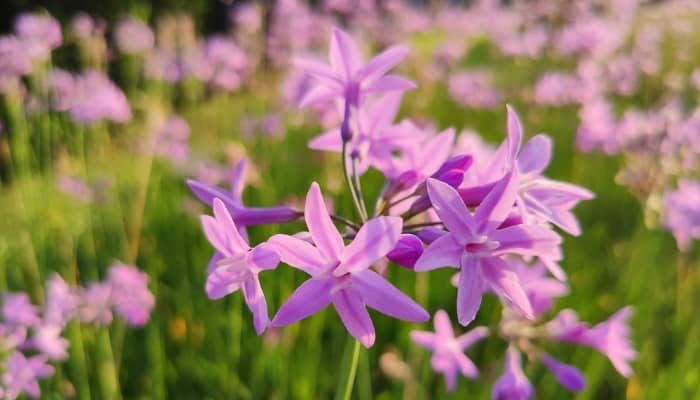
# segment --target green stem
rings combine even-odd
[[[364,203],[361,199],[361,195],[359,192],[358,187],[356,187],[354,183],[356,179],[354,173],[352,178],[346,164],[347,156],[347,142],[344,141],[342,146],[341,159],[342,167],[345,180],[346,183],[351,192],[351,193],[355,207],[362,221],[363,222],[367,220],[367,215],[366,211],[364,207]]]
[[[352,355],[348,357],[347,347],[346,349],[346,353],[343,359],[342,371],[346,377],[345,381],[340,381],[336,391],[335,400],[350,400],[352,392],[359,362],[360,348],[361,350],[360,342],[351,337],[350,339],[353,343]]]

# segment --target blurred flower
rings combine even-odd
[[[451,97],[460,104],[472,108],[492,108],[501,104],[503,100],[503,96],[500,91],[493,87],[490,74],[487,71],[480,70],[476,71],[462,71],[450,76],[448,82],[448,90]]]
[[[15,32],[22,43],[23,50],[28,54],[31,59],[41,61],[49,58],[51,51],[61,45],[62,41],[62,35],[60,26],[57,20],[47,14],[33,13],[34,14],[27,13],[19,15],[15,21]]]
[[[72,119],[80,124],[89,125],[94,123],[100,120],[105,119],[116,122],[125,122],[131,119],[132,116],[130,107],[126,97],[119,87],[114,84],[108,77],[101,72],[93,70],[89,70],[75,77],[75,94],[69,111]]]
[[[700,181],[689,179],[683,179],[678,182],[678,190],[667,191],[664,196],[664,226],[674,235],[679,249],[686,252],[690,247],[692,240],[700,238]]]
[[[2,380],[4,388],[4,399],[13,400],[25,392],[29,397],[38,398],[41,394],[40,387],[38,383],[38,379],[48,377],[54,374],[54,369],[46,363],[46,356],[40,355],[34,356],[27,358],[20,352],[14,352],[8,358],[4,366],[4,372],[2,376]]]
[[[458,372],[467,377],[474,378],[478,376],[478,370],[471,360],[463,353],[466,349],[488,336],[489,332],[486,327],[477,327],[459,337],[455,337],[448,314],[443,310],[438,310],[434,317],[434,325],[435,333],[423,331],[411,331],[411,338],[415,343],[432,351],[431,365],[435,371],[444,374],[447,390],[451,392],[456,388]]]
[[[155,41],[153,33],[148,25],[133,17],[125,17],[118,22],[115,28],[114,38],[118,49],[124,53],[143,53],[152,49]]]
[[[185,119],[177,115],[170,115],[155,133],[155,144],[154,150],[155,154],[168,158],[176,164],[181,165],[188,159],[190,151],[188,140],[190,133],[190,127]]]
[[[112,294],[112,299],[116,312],[131,325],[136,326],[142,326],[147,323],[155,303],[154,295],[148,290],[148,275],[138,270],[137,267],[116,262],[109,268],[108,275],[108,282],[111,286]]]
[[[16,325],[27,327],[38,325],[41,321],[38,315],[39,311],[37,307],[31,303],[29,296],[25,293],[18,293],[14,294],[8,293],[4,293],[2,300],[2,319],[5,324]]]
[[[112,305],[112,286],[107,282],[91,282],[82,292],[79,310],[79,315],[80,321],[85,322],[94,323],[100,325],[106,325],[112,322],[113,317],[111,309]]]

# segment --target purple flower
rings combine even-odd
[[[38,398],[41,394],[38,379],[51,376],[54,372],[54,368],[46,363],[47,361],[46,356],[40,355],[27,358],[19,351],[13,353],[6,361],[2,378],[5,391],[3,399],[13,400],[25,392],[29,397]]]
[[[224,203],[216,197],[213,201],[214,218],[204,215],[201,219],[205,234],[210,242],[217,250],[210,263],[206,285],[206,291],[210,299],[217,299],[241,289],[248,307],[253,314],[255,329],[258,335],[262,334],[269,323],[267,305],[258,276],[261,271],[275,269],[279,262],[279,257],[272,246],[265,243],[260,244],[251,249],[246,240],[241,236]]]
[[[352,155],[358,160],[357,173],[362,175],[371,165],[383,171],[388,169],[391,162],[392,151],[397,151],[415,139],[411,131],[404,129],[391,129],[394,118],[398,112],[402,96],[402,92],[390,92],[372,101],[365,102],[352,117],[352,138],[348,143],[348,154]],[[343,144],[339,128],[321,134],[309,142],[310,149],[341,152]]]
[[[143,53],[148,51],[153,48],[155,40],[154,35],[148,25],[137,19],[132,17],[126,17],[119,21],[115,29],[114,38],[118,49],[123,53]]]
[[[625,377],[630,377],[633,371],[628,363],[636,358],[636,352],[632,347],[630,339],[630,330],[628,324],[628,320],[631,315],[632,311],[631,307],[624,307],[613,315],[608,320],[597,325],[584,333],[582,338],[582,342],[591,346],[608,357],[617,371]]]
[[[693,239],[700,239],[700,181],[688,179],[683,179],[678,182],[678,189],[674,191],[669,191],[664,194],[664,226],[674,235],[679,249],[686,252],[690,247]]]
[[[79,314],[80,321],[84,322],[95,323],[99,325],[106,325],[112,322],[113,316],[111,308],[112,306],[112,286],[107,282],[92,282],[84,290],[81,297],[81,303],[79,309]]]
[[[523,372],[521,364],[521,353],[511,344],[507,350],[505,360],[505,366],[503,374],[499,378],[494,385],[492,391],[492,400],[527,400],[533,398],[534,390],[531,384]]]
[[[567,284],[555,279],[549,278],[547,274],[548,267],[544,265],[541,261],[529,266],[520,260],[511,259],[510,263],[529,299],[533,309],[534,315],[538,317],[550,310],[554,299],[560,297],[564,296],[570,292]]]
[[[434,325],[435,333],[423,331],[411,331],[411,339],[416,343],[432,351],[431,363],[434,370],[444,375],[448,391],[453,391],[456,387],[458,372],[467,377],[474,378],[478,376],[479,372],[475,365],[463,352],[468,348],[488,336],[489,332],[486,327],[478,327],[456,338],[446,311],[438,310],[434,317]]]
[[[31,72],[32,68],[32,62],[24,48],[22,42],[15,37],[10,35],[4,35],[0,37],[0,93],[4,93],[13,91],[20,87],[20,77]]]
[[[155,133],[154,153],[162,156],[167,157],[176,164],[181,165],[188,159],[190,151],[190,147],[188,143],[188,139],[190,134],[190,127],[185,119],[176,115],[171,115]]]
[[[126,320],[128,324],[135,326],[142,326],[147,323],[155,303],[154,295],[148,290],[148,275],[138,270],[136,266],[126,265],[118,262],[110,266],[108,273],[108,282],[112,290],[112,301],[116,311],[120,316]]]
[[[415,267],[415,271],[426,271],[443,267],[451,267],[460,268],[457,302],[458,321],[465,326],[473,320],[479,308],[484,291],[490,288],[502,299],[516,307],[522,314],[531,319],[534,317],[532,306],[517,276],[501,256],[506,254],[535,255],[548,252],[560,243],[560,237],[549,229],[534,225],[517,225],[499,228],[513,208],[519,183],[517,171],[512,171],[497,183],[472,214],[467,208],[456,190],[449,185],[433,179],[428,180],[428,193],[433,206],[449,233],[432,242],[418,260]]]
[[[239,89],[242,86],[251,66],[247,55],[237,44],[230,39],[222,36],[213,36],[207,40],[204,50],[204,55],[207,66],[211,71],[210,75],[207,77],[212,86],[216,88],[231,91]]]
[[[69,345],[69,341],[61,336],[62,330],[62,326],[50,323],[46,323],[34,328],[35,329],[32,336],[24,343],[22,347],[36,350],[37,351],[51,360],[66,360],[68,357],[67,349]]]
[[[58,274],[54,273],[47,282],[46,299],[43,314],[43,323],[61,327],[65,326],[76,314],[79,303],[79,297],[75,290],[68,285]]]
[[[535,85],[534,99],[537,104],[557,106],[565,105],[573,103],[577,100],[576,95],[579,89],[580,83],[576,77],[569,74],[557,72],[547,72],[538,79]]]
[[[292,236],[278,234],[270,238],[268,242],[276,247],[282,261],[309,274],[313,277],[302,284],[279,310],[271,322],[271,326],[286,326],[314,314],[332,303],[349,333],[367,347],[373,346],[375,338],[375,331],[366,306],[398,319],[417,322],[425,321],[430,317],[425,310],[381,276],[369,269],[372,264],[384,256],[395,247],[401,233],[402,221],[395,217],[379,217],[366,222],[359,230],[350,244],[346,246],[341,235],[333,224],[317,183],[313,183],[307,195],[304,215],[314,246],[305,241]]]
[[[74,103],[76,94],[76,80],[72,74],[64,70],[58,68],[54,68],[49,73],[47,77],[46,86],[50,93],[50,104],[52,109],[63,112],[68,111]]]
[[[35,14],[21,14],[15,21],[15,32],[18,38],[22,41],[24,50],[33,60],[46,60],[50,55],[51,51],[61,45],[62,41],[62,35],[60,26],[57,20],[46,14],[33,13]]]
[[[448,85],[449,94],[454,100],[463,105],[472,108],[493,108],[501,104],[503,100],[503,96],[500,91],[494,88],[491,82],[491,75],[486,71],[463,71],[453,75],[449,78]]]
[[[41,321],[38,315],[39,311],[37,307],[31,303],[29,296],[25,293],[15,293],[17,294],[3,293],[2,315],[2,319],[5,324],[29,327],[38,325]]]
[[[305,71],[314,77],[320,84],[307,92],[299,105],[304,106],[319,102],[325,102],[335,99],[344,99],[351,106],[357,107],[366,95],[372,93],[391,91],[403,91],[415,88],[415,84],[401,77],[385,74],[407,56],[408,50],[407,46],[397,45],[389,48],[375,57],[363,66],[359,48],[353,39],[347,33],[336,27],[331,35],[330,48],[330,66],[308,59],[295,59],[294,63],[295,67]]]
[[[299,217],[299,213],[292,208],[283,206],[267,208],[250,208],[243,205],[242,198],[242,194],[245,184],[244,178],[247,159],[241,159],[234,167],[230,176],[230,181],[231,192],[227,192],[215,186],[211,186],[195,180],[187,180],[187,184],[195,195],[202,201],[208,205],[213,205],[213,199],[218,198],[223,202],[231,215],[237,226],[242,227],[253,225],[280,223],[292,221]]]
[[[541,358],[543,363],[552,373],[560,384],[569,390],[575,392],[577,392],[583,389],[585,385],[585,379],[580,371],[574,367],[559,361],[547,354],[544,354]]]
[[[131,119],[132,116],[129,104],[123,92],[102,72],[90,70],[81,74],[76,77],[76,84],[75,97],[70,110],[71,119],[81,124],[90,125],[100,120],[105,119],[116,122],[125,122]]]

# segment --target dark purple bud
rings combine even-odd
[[[493,182],[478,186],[466,188],[459,188],[458,191],[462,199],[468,207],[475,207],[479,205],[490,191],[491,191],[498,181]]]
[[[446,173],[453,170],[459,170],[465,173],[473,163],[473,157],[470,155],[459,155],[451,158],[444,162],[437,172],[435,172],[431,177],[442,180],[441,176]]]
[[[583,389],[585,385],[585,379],[581,372],[576,368],[570,365],[561,362],[546,354],[541,358],[544,364],[553,374],[559,383],[570,391],[577,392]]]
[[[387,258],[391,261],[399,265],[409,269],[413,269],[417,260],[423,254],[423,244],[419,238],[411,234],[402,234],[394,249],[387,254]]]
[[[456,169],[445,172],[440,177],[436,178],[444,182],[453,187],[458,187],[462,183],[464,176],[464,171]]]
[[[418,214],[429,209],[432,205],[429,198],[427,194],[423,194],[410,205],[409,212],[412,214]]]
[[[418,173],[414,170],[409,170],[404,172],[397,178],[390,181],[383,195],[383,199],[388,202],[399,193],[410,188],[416,184],[418,179]]]
[[[417,235],[424,243],[429,245],[434,241],[446,234],[446,232],[436,227],[426,227],[418,231]]]

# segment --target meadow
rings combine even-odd
[[[309,149],[308,142],[324,130],[316,113],[287,104],[283,90],[294,51],[245,49],[243,38],[260,37],[258,30],[236,38],[244,51],[259,57],[240,73],[242,82],[231,89],[191,75],[173,80],[148,74],[149,58],[139,51],[108,58],[84,39],[64,35],[65,44],[19,79],[23,90],[4,89],[0,141],[0,291],[26,292],[36,305],[45,302],[45,283],[55,271],[70,284],[85,284],[109,277],[108,268],[116,261],[136,266],[148,275],[148,288],[156,301],[147,323],[134,327],[119,318],[104,326],[67,322],[63,334],[70,342],[66,361],[52,363],[56,373],[40,381],[42,399],[328,399],[334,396],[352,350],[345,327],[330,308],[288,327],[270,327],[258,337],[241,293],[210,301],[204,289],[212,248],[202,231],[199,215],[212,212],[191,193],[185,179],[199,179],[226,187],[230,168],[245,156],[248,160],[243,205],[268,207],[283,203],[301,210],[311,181],[317,181],[337,214],[355,215],[337,154]],[[418,89],[406,91],[397,121],[407,118],[433,123],[438,131],[451,127],[478,132],[486,142],[496,146],[506,138],[506,102],[519,112],[528,139],[541,131],[551,136],[554,148],[546,176],[581,186],[596,194],[574,208],[583,233],[576,237],[560,231],[570,294],[557,300],[550,314],[573,307],[582,321],[601,322],[628,304],[634,311],[629,323],[637,356],[630,379],[620,376],[606,357],[589,348],[553,344],[546,349],[565,362],[578,367],[586,378],[586,388],[572,395],[541,365],[526,362],[524,370],[540,399],[700,399],[700,322],[697,311],[700,306],[700,258],[696,241],[681,251],[673,235],[664,229],[662,192],[672,186],[667,175],[660,181],[656,142],[645,144],[647,150],[582,151],[576,139],[584,100],[552,105],[536,99],[535,81],[548,70],[576,71],[578,60],[545,47],[537,56],[503,54],[490,33],[474,32],[458,37],[463,50],[432,78],[436,50],[459,34],[432,19],[427,28],[411,29],[408,22],[381,40],[364,31],[358,17],[338,9],[321,13],[365,41],[368,56],[396,42],[407,43],[412,52],[395,70],[416,82]],[[501,375],[507,342],[494,333],[466,353],[480,371],[478,379],[459,378],[455,392],[447,392],[442,376],[431,369],[430,352],[410,341],[411,330],[432,330],[432,323],[407,323],[370,311],[377,335],[373,346],[360,352],[352,399],[409,399],[490,398],[494,382]],[[687,116],[695,109],[700,88],[693,88],[689,76],[700,64],[700,12],[696,7],[644,6],[635,12],[629,33],[651,25],[666,33],[659,55],[661,66],[656,74],[641,72],[634,90],[611,101],[618,116],[629,108],[653,109],[670,97],[682,99]],[[40,81],[57,63],[76,58],[86,68],[101,69],[119,85],[130,105],[129,121],[102,119],[80,123],[74,113],[49,106],[55,97]],[[440,308],[455,316],[456,289],[450,284],[451,271],[416,272],[390,263],[386,277],[432,315]],[[491,85],[500,93],[494,104],[463,104],[451,91],[447,76],[461,70],[489,72]],[[272,314],[306,278],[306,274],[282,264],[273,272],[259,275]],[[502,307],[496,296],[485,296],[475,320],[466,328],[452,323],[459,334],[475,326],[497,327]],[[292,234],[306,229],[302,219],[291,223],[247,227],[251,245],[278,233]],[[371,204],[384,183],[382,173],[371,170],[361,178],[365,200]],[[164,144],[160,133],[175,114],[185,120],[189,133]],[[308,44],[325,61],[329,28]],[[676,16],[690,29],[675,40],[671,32]],[[409,18],[404,3],[391,11],[393,18]],[[523,10],[514,6],[503,12],[521,16],[525,27],[529,26]],[[666,84],[669,75],[682,77],[679,89]],[[683,173],[685,178],[698,180],[697,168]],[[172,156],[183,140],[186,144],[184,155]],[[181,36],[186,23],[149,19],[177,25]],[[295,3],[296,13],[317,11]],[[163,36],[156,29],[155,44],[163,48]],[[465,89],[467,97],[479,91],[478,84]],[[429,14],[429,10],[413,11],[412,16]],[[697,143],[700,129],[690,134]],[[67,33],[70,21],[61,21]]]

